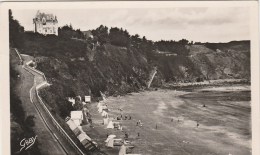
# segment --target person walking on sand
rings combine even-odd
[[[128,139],[128,135],[129,134],[125,133],[125,139]]]
[[[199,124],[197,120],[197,129],[199,126]]]
[[[158,128],[157,125],[157,123],[155,128],[157,129]]]

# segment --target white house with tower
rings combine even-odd
[[[44,35],[49,35],[53,34],[58,36],[58,22],[57,17],[52,14],[49,14],[43,13],[38,10],[36,14],[35,18],[33,18],[33,24],[34,28],[33,28],[35,33],[37,32]]]

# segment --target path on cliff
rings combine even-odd
[[[66,140],[53,125],[50,119],[38,100],[36,93],[36,86],[44,81],[43,77],[35,72],[25,69],[25,67],[18,64],[16,68],[20,75],[21,80],[16,89],[17,92],[22,102],[22,105],[25,111],[26,116],[32,115],[36,118],[34,119],[35,125],[33,128],[37,137],[36,141],[38,142],[38,146],[40,150],[42,155],[68,155],[66,154],[72,155],[77,154],[70,144]],[[31,56],[22,55],[22,59],[23,59],[25,63],[33,59]]]

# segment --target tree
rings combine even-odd
[[[24,31],[24,27],[22,27],[18,21],[14,19],[12,15],[12,11],[10,9],[9,12],[9,42],[11,47],[13,47],[22,48],[24,43],[23,38]]]
[[[186,45],[190,42],[189,41],[185,39],[181,39],[180,41],[179,39],[179,43],[181,43],[182,45]]]
[[[123,28],[120,29],[116,27],[113,28],[113,26],[110,30],[109,37],[111,45],[112,44],[118,46],[129,47],[130,43],[130,37],[129,33],[125,30],[121,29]]]
[[[142,40],[138,34],[134,34],[136,35],[133,35],[130,37],[131,43],[135,48],[139,48],[140,43],[141,45]]]
[[[108,27],[101,25],[97,28],[98,29],[92,30],[92,32],[93,36],[98,39],[96,40],[99,41],[101,45],[102,45],[108,42]]]
[[[62,27],[58,28],[59,37],[66,38],[70,38],[68,39],[73,38],[82,39],[84,38],[84,34],[79,30],[81,29],[74,30],[71,24],[70,25],[66,25]]]

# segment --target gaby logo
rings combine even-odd
[[[35,142],[37,137],[37,135],[34,137],[32,137],[27,139],[25,138],[21,140],[20,145],[21,146],[23,147],[19,150],[22,151],[25,147],[25,151],[26,150],[32,146]]]

